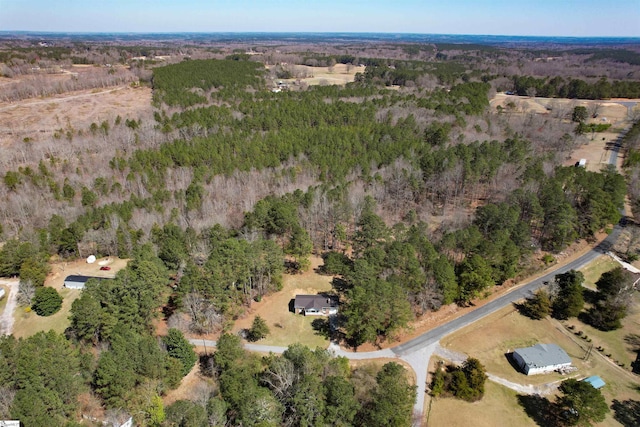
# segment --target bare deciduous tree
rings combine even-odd
[[[7,419],[11,418],[11,407],[13,403],[15,396],[15,390],[8,386],[0,386],[0,419]]]
[[[32,300],[35,295],[35,290],[36,288],[29,279],[26,281],[20,281],[18,290],[17,299],[18,304],[22,306],[30,306]]]

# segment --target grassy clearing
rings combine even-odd
[[[34,312],[26,312],[24,307],[18,306],[14,314],[15,321],[14,326],[13,335],[17,337],[28,337],[40,331],[54,330],[55,332],[62,333],[70,325],[69,316],[72,303],[80,296],[81,290],[72,290],[64,288],[58,291],[63,298],[62,307],[58,312],[50,316],[44,317],[39,316]]]
[[[583,274],[585,278],[584,286],[585,286],[591,289],[596,289],[595,283],[599,280],[600,276],[605,272],[609,271],[619,266],[619,264],[607,255],[602,255],[590,263],[580,270]]]
[[[232,330],[233,334],[243,328],[250,328],[256,315],[260,315],[266,322],[270,329],[270,335],[257,343],[268,345],[287,346],[294,343],[301,343],[311,348],[321,347],[326,348],[330,342],[311,327],[314,320],[323,320],[327,318],[320,316],[305,316],[289,312],[289,304],[296,294],[315,294],[332,290],[331,281],[333,277],[316,274],[313,270],[322,264],[322,259],[315,257],[311,259],[312,267],[309,271],[298,275],[285,275],[283,281],[283,289],[275,294],[265,297],[258,303],[254,303],[245,317],[237,320]]]
[[[566,321],[566,325],[571,325],[575,327],[574,332],[581,331],[591,339],[594,347],[602,346],[605,349],[604,354],[611,354],[612,359],[625,364],[627,370],[636,358],[636,352],[631,344],[626,341],[627,337],[640,334],[640,294],[636,292],[633,296],[633,301],[626,317],[622,321],[623,327],[618,330],[605,332],[596,329],[574,318]]]
[[[0,300],[0,312],[3,312],[7,302],[9,294],[9,287],[4,285],[0,285],[0,288],[4,290],[5,291],[5,295]]]
[[[428,417],[427,425],[432,426],[467,427],[467,426],[482,427],[507,426],[534,426],[538,425],[528,417],[519,405],[516,392],[487,380],[484,398],[478,402],[470,403],[453,398],[444,398],[432,399],[431,408]]]

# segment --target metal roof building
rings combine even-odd
[[[64,283],[64,287],[70,289],[82,289],[85,287],[86,283],[89,279],[94,279],[103,280],[108,278],[78,275],[70,275],[65,278]]]
[[[583,379],[583,381],[592,385],[594,388],[599,389],[605,386],[607,384],[598,376],[593,376]]]
[[[569,368],[571,365],[571,359],[564,350],[557,345],[553,344],[537,344],[531,347],[515,349],[512,356],[514,360],[526,375],[531,375],[552,372],[556,370]]]

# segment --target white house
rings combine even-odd
[[[526,375],[531,375],[543,373],[547,373],[568,368],[571,366],[571,359],[564,350],[557,345],[553,344],[537,344],[531,347],[515,349],[513,353],[513,359]]]

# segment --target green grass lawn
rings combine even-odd
[[[322,262],[320,258],[313,258],[311,269],[303,274],[285,275],[283,279],[283,289],[271,295],[264,297],[261,302],[253,304],[249,314],[235,322],[232,332],[236,332],[244,328],[250,328],[252,322],[256,315],[260,315],[266,322],[270,330],[270,334],[266,338],[259,340],[257,344],[284,346],[295,343],[301,343],[313,349],[317,347],[326,348],[329,344],[329,340],[315,331],[312,325],[313,320],[322,321],[328,318],[321,316],[306,316],[289,312],[289,304],[296,294],[315,294],[332,290],[331,276],[319,275],[312,269]]]
[[[591,339],[594,347],[602,346],[605,349],[604,354],[611,354],[612,359],[624,364],[628,369],[636,358],[636,352],[633,345],[627,341],[634,335],[640,335],[640,293],[635,292],[633,296],[633,301],[628,311],[627,315],[622,321],[623,328],[612,331],[601,331],[575,318],[570,319],[564,324],[575,326],[574,332],[581,331]]]
[[[609,271],[619,266],[619,264],[615,261],[608,255],[602,255],[581,269],[580,270],[583,274],[585,278],[584,286],[594,290],[596,288],[595,284],[599,279],[602,273]]]
[[[40,331],[44,331],[53,330],[61,334],[71,324],[68,319],[72,303],[76,299],[80,296],[82,290],[73,290],[64,288],[59,292],[63,299],[62,306],[58,312],[50,316],[44,317],[38,316],[35,312],[27,310],[23,307],[18,306],[14,314],[15,321],[14,326],[13,335],[17,337],[28,337]]]
[[[485,384],[485,397],[478,402],[470,403],[453,398],[442,398],[432,399],[431,407],[427,425],[432,426],[467,427],[469,426],[480,427],[509,426],[525,427],[538,425],[529,417],[518,403],[517,392],[487,380]]]

